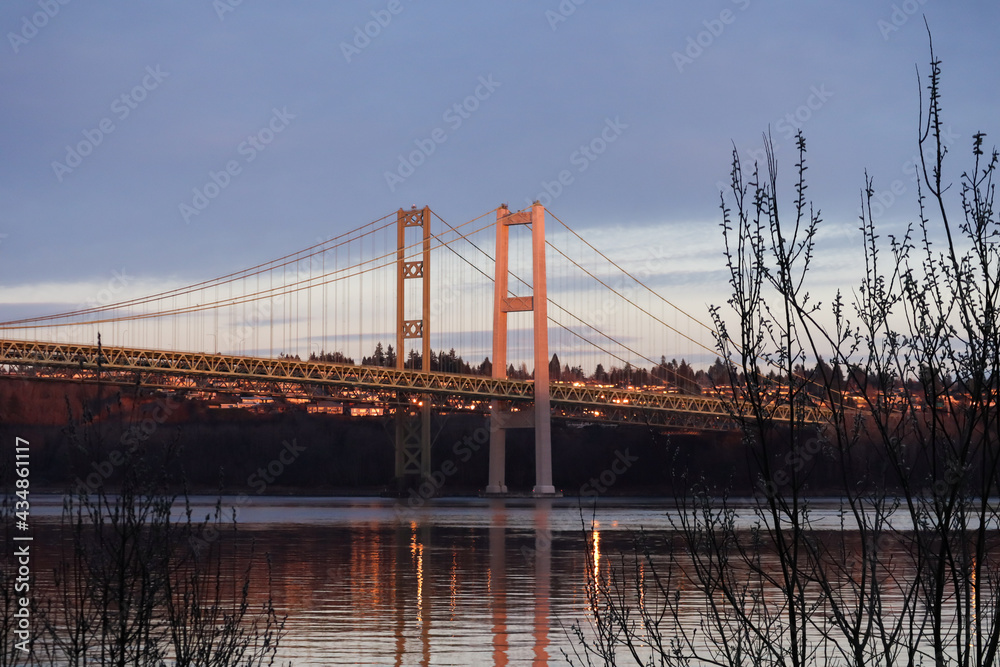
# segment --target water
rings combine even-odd
[[[281,643],[279,657],[296,665],[528,665],[565,664],[562,651],[573,652],[576,641],[568,635],[570,624],[587,620],[587,567],[619,549],[631,549],[630,529],[667,530],[666,504],[623,500],[583,509],[572,499],[539,500],[436,499],[414,510],[403,500],[364,498],[285,498],[255,497],[251,499],[223,498],[223,505],[238,505],[239,534],[253,540],[258,557],[269,552],[273,570],[272,594],[279,614],[287,614],[287,633]],[[60,500],[36,498],[32,508],[36,522],[55,523],[61,510]],[[196,517],[212,510],[215,498],[193,498]],[[41,541],[56,539],[49,532]],[[254,586],[258,599],[263,587]],[[264,572],[257,568],[258,584]]]
[[[255,536],[259,549],[273,553],[276,604],[290,617],[281,655],[299,665],[361,664],[366,665],[540,665],[565,663],[560,649],[572,652],[574,641],[566,634],[571,623],[587,619],[587,555],[601,557],[601,548],[631,544],[624,528],[652,522],[664,526],[664,508],[647,503],[626,503],[582,515],[574,501],[438,500],[416,511],[400,501],[377,499],[296,499],[290,502],[270,499],[245,508],[240,517],[241,528]],[[601,537],[595,552],[592,525]]]
[[[565,664],[564,652],[571,655],[580,648],[568,630],[576,622],[588,627],[592,617],[587,592],[588,573],[621,564],[619,553],[631,554],[634,532],[641,528],[655,539],[671,537],[672,501],[606,500],[583,508],[575,499],[534,500],[436,499],[414,509],[403,500],[364,498],[255,498],[223,498],[223,506],[237,505],[240,535],[253,539],[257,555],[270,554],[273,578],[271,591],[279,614],[287,615],[286,635],[281,643],[279,659],[297,665],[532,665]],[[837,503],[830,503],[812,512],[816,527],[840,530]],[[54,522],[60,514],[59,501],[34,499],[33,516],[38,522]],[[211,511],[214,498],[194,498],[197,516]],[[255,601],[263,599],[265,571],[256,569]],[[689,628],[676,628],[680,632],[697,628],[697,614],[692,610]]]

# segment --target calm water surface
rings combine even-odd
[[[605,500],[583,507],[574,499],[536,500],[436,499],[414,509],[404,500],[361,498],[255,498],[238,509],[240,533],[254,538],[257,554],[270,553],[273,569],[273,595],[280,614],[287,614],[286,636],[281,644],[280,658],[295,665],[527,665],[566,664],[563,651],[572,654],[577,642],[568,634],[571,623],[588,623],[589,613],[586,591],[588,568],[606,568],[622,552],[631,553],[633,532],[641,528],[654,535],[669,536],[671,501]],[[196,497],[198,506],[208,512],[216,500]],[[52,520],[59,516],[58,502],[52,502],[47,513]],[[831,529],[839,525],[835,509],[827,512]],[[224,498],[224,506],[238,503],[236,498]]]
[[[587,556],[600,560],[612,548],[628,548],[632,541],[626,529],[647,525],[666,530],[665,507],[648,503],[622,503],[583,510],[572,500],[436,500],[416,510],[401,501],[378,499],[257,499],[239,515],[241,529],[254,534],[258,548],[273,555],[276,604],[288,615],[288,632],[280,655],[298,665],[362,664],[367,665],[524,665],[566,664],[560,649],[573,652],[573,641],[567,633],[571,623],[587,620]]]

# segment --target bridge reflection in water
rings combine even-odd
[[[689,590],[684,565],[662,561],[677,535],[670,526],[669,501],[614,499],[602,500],[596,510],[581,508],[572,499],[435,499],[416,509],[397,499],[257,498],[242,507],[239,517],[242,556],[253,539],[257,555],[269,553],[273,601],[279,614],[288,616],[279,656],[281,664],[301,666],[349,664],[384,665],[556,665],[581,648],[570,630],[575,623],[589,633],[593,619],[587,584],[596,569],[607,578],[612,568],[624,568],[642,586],[623,589],[624,603],[633,606],[644,600],[656,607],[658,591],[646,565],[631,561],[632,535],[624,528],[642,527],[663,576],[669,577],[671,595]],[[46,599],[57,601],[50,575],[59,557],[58,498],[53,497],[46,517],[41,503],[34,536],[38,551],[36,591]],[[862,535],[840,531],[841,511],[836,503],[819,504],[810,515],[820,537],[840,542],[849,560],[861,551]],[[665,638],[701,632],[703,607],[697,594],[682,603],[675,626],[667,620],[658,629]],[[886,556],[895,569],[892,576],[907,579],[916,575],[905,545],[888,540]],[[250,601],[257,610],[266,599],[268,575],[259,556]],[[902,601],[892,592],[883,599],[885,615],[896,614]],[[780,593],[768,587],[760,604],[781,605]],[[749,527],[754,518],[748,506],[737,523]],[[213,507],[212,498],[203,498],[194,508],[196,512]],[[242,572],[243,562],[224,565],[224,570]]]
[[[548,665],[562,659],[561,649],[572,653],[569,624],[587,620],[586,579],[594,558],[592,533],[581,528],[579,510],[566,500],[555,507],[550,499],[527,502],[495,499],[474,501],[436,501],[434,509],[413,510],[384,500],[358,501],[332,508],[333,521],[279,524],[272,519],[286,512],[267,509],[267,517],[255,514],[265,508],[252,508],[241,517],[242,533],[253,536],[258,551],[272,554],[275,604],[288,616],[288,635],[282,643],[281,657],[298,665],[354,664],[423,665],[441,664]],[[303,516],[303,509],[288,505],[287,514]],[[619,533],[623,549],[628,541],[623,532]]]

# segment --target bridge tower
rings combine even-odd
[[[406,360],[405,340],[420,339],[422,344],[421,353],[422,371],[429,371],[431,359],[429,318],[430,312],[430,220],[430,209],[426,205],[423,209],[397,210],[397,296],[396,359],[396,368],[403,370]],[[395,428],[395,474],[400,486],[408,479],[423,479],[430,476],[431,466],[431,400],[429,396],[414,396],[398,394]],[[406,284],[407,280],[422,280],[420,319],[407,319]],[[406,261],[407,231],[411,228],[420,228],[422,235],[422,260]],[[410,245],[416,245],[419,241],[410,241]]]
[[[507,316],[509,312],[533,311],[534,351],[534,412],[511,413],[503,401],[493,401],[491,405],[490,430],[489,480],[486,495],[502,495],[508,493],[505,481],[506,429],[511,428],[535,427],[535,484],[533,490],[534,496],[552,496],[557,494],[552,483],[551,430],[545,244],[545,221],[544,208],[537,200],[529,210],[513,213],[504,205],[497,209],[496,246],[492,374],[494,378],[507,378]],[[532,250],[532,296],[508,297],[508,276],[509,226],[527,224],[531,226]]]

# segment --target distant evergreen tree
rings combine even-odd
[[[694,370],[683,358],[677,369],[676,374],[676,384],[681,391],[688,394],[701,394],[701,388],[696,379],[696,375]]]
[[[609,378],[608,374],[601,363],[598,363],[592,376],[594,381],[601,384],[605,384],[609,382]]]
[[[707,372],[708,378],[713,386],[723,386],[729,382],[729,371],[718,356],[715,361],[709,368]]]
[[[562,367],[558,356],[554,353],[549,363],[549,377],[551,381],[557,381],[561,379],[562,371]]]
[[[328,352],[320,351],[319,355],[315,353],[310,353],[309,360],[331,363],[349,364],[353,365],[355,363],[353,359],[345,356],[340,352]]]

